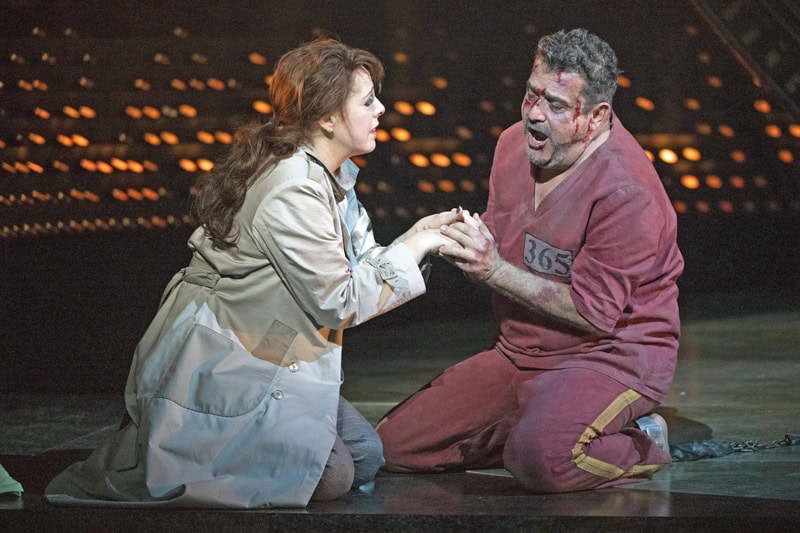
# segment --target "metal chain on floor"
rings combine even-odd
[[[800,434],[786,434],[783,439],[764,442],[754,439],[737,442],[705,441],[697,441],[670,445],[670,451],[673,462],[688,461],[693,461],[702,459],[722,457],[734,453],[745,452],[747,453],[795,445],[800,445]]]

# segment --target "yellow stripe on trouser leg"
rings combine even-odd
[[[646,475],[650,476],[664,466],[662,465],[638,465],[633,467],[628,471],[623,470],[617,466],[588,456],[584,452],[585,446],[601,432],[624,408],[632,404],[642,396],[638,392],[629,389],[616,398],[595,420],[591,425],[587,427],[572,450],[573,462],[581,469],[593,474],[610,480],[619,478]]]

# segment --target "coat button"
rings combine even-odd
[[[272,392],[271,396],[276,400],[280,400],[283,398],[284,394],[281,390],[276,390]]]
[[[289,364],[288,368],[290,372],[297,372],[299,369],[299,364],[296,362],[291,362],[293,363]]]

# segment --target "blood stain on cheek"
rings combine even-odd
[[[578,121],[577,121],[581,113],[582,107],[582,105],[580,101],[578,101],[576,107],[575,111],[572,118],[575,125],[575,134],[577,134],[579,130],[579,125]]]

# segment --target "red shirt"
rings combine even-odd
[[[655,400],[662,401],[671,384],[675,368],[680,330],[676,281],[683,269],[683,259],[676,243],[677,226],[675,213],[655,170],[639,144],[615,117],[609,138],[545,198],[534,212],[534,170],[527,156],[522,123],[514,124],[500,135],[492,168],[488,206],[483,218],[497,240],[500,256],[520,268],[557,282],[569,284],[571,297],[580,315],[606,333],[600,336],[584,333],[538,315],[494,292],[493,305],[499,329],[497,348],[521,367],[543,369],[578,367],[596,370]]]

